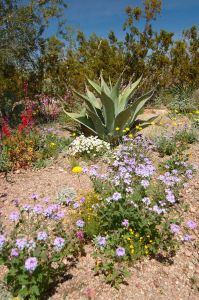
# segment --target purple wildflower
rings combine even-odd
[[[165,191],[167,195],[166,196],[167,201],[171,203],[172,204],[174,204],[176,202],[175,197],[171,190],[167,189]]]
[[[80,199],[80,203],[84,203],[86,199],[85,197],[81,197]]]
[[[37,240],[41,241],[45,241],[48,237],[48,234],[44,231],[40,231],[42,232],[38,232],[37,236]]]
[[[171,225],[170,223],[170,229],[172,233],[178,234],[180,231],[180,226],[176,224],[172,223]]]
[[[141,185],[145,188],[147,188],[149,185],[150,184],[148,180],[144,179],[142,180],[141,181]]]
[[[23,210],[26,211],[27,211],[31,210],[32,206],[28,204],[24,204],[23,206]]]
[[[122,225],[127,228],[129,227],[129,221],[126,219],[125,218],[122,222]]]
[[[34,272],[35,268],[36,269],[38,265],[38,261],[36,257],[31,257],[27,259],[26,258],[25,265],[25,269],[31,273]]]
[[[123,257],[125,254],[125,249],[122,247],[118,247],[116,250],[116,256],[121,257]]]
[[[187,234],[186,233],[183,237],[183,241],[191,241],[192,240],[192,236],[191,236]]]
[[[64,211],[59,211],[59,213],[58,211],[54,217],[55,220],[59,220],[63,219],[65,214]]]
[[[86,223],[82,220],[80,219],[76,222],[76,226],[80,228],[83,228],[84,227],[84,223]]]
[[[117,201],[122,198],[122,197],[121,193],[117,192],[115,192],[112,197],[113,200],[116,201]]]
[[[53,244],[55,248],[56,251],[59,251],[64,247],[65,241],[62,237],[56,237]]]
[[[43,211],[43,207],[40,205],[38,204],[33,207],[33,212],[36,214],[41,214]]]
[[[17,208],[19,205],[19,199],[17,199],[19,198],[15,199],[12,201]]]
[[[76,209],[80,207],[80,204],[76,202],[73,204],[73,208]]]
[[[151,202],[149,198],[148,197],[144,197],[142,200],[143,203],[148,206],[149,204],[150,206]]]
[[[19,255],[19,253],[17,249],[15,248],[14,247],[11,251],[11,256],[14,257],[18,257]]]
[[[27,239],[23,238],[19,239],[17,239],[16,241],[16,245],[20,251],[21,250],[22,250],[27,246],[28,242],[27,244]]]
[[[10,220],[14,222],[17,222],[18,221],[20,217],[20,213],[18,212],[12,212],[9,217]]]
[[[193,176],[193,171],[190,169],[186,170],[186,173],[185,174],[188,179],[191,179]]]
[[[5,239],[4,235],[0,234],[0,251],[2,249],[6,241],[6,237]]]
[[[31,197],[33,200],[37,200],[39,197],[37,193],[32,193]]]
[[[66,206],[67,205],[69,205],[72,201],[72,199],[68,197],[68,198],[65,199]]]
[[[105,247],[106,243],[106,238],[101,236],[100,236],[96,238],[97,242],[100,247]]]
[[[191,229],[194,229],[198,226],[197,225],[194,221],[190,220],[189,221],[188,220],[186,224],[187,226],[187,227]]]

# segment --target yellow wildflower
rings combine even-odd
[[[194,112],[196,113],[194,114],[199,114],[199,110],[198,110]]]
[[[76,166],[72,168],[72,172],[75,173],[81,173],[82,172],[82,168],[80,166]]]
[[[172,123],[173,126],[177,126],[177,123],[175,122]]]
[[[139,237],[139,233],[137,233],[136,232],[135,237]]]
[[[52,148],[56,146],[57,145],[53,142],[51,142],[50,144],[50,148],[51,146]]]
[[[128,237],[127,240],[131,241],[131,238]]]
[[[154,125],[155,125],[155,122],[152,122],[149,124]]]
[[[115,130],[118,131],[121,129],[118,127],[116,127]]]
[[[131,129],[127,127],[126,126],[125,130],[128,131]]]
[[[125,128],[124,130],[122,130],[123,133],[127,133],[126,132]]]
[[[147,255],[150,253],[146,250],[145,253]]]
[[[134,249],[134,246],[132,245],[130,245],[130,249]]]
[[[131,134],[129,134],[129,138],[132,138],[134,136]]]
[[[76,133],[74,133],[71,135],[75,137],[76,135]]]

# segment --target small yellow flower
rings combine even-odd
[[[176,118],[173,118],[173,120],[176,120]]]
[[[194,114],[199,114],[199,110],[198,110],[194,112],[196,113]]]
[[[134,246],[132,245],[130,245],[130,249],[134,249]]]
[[[115,130],[118,131],[121,129],[118,127],[116,127]]]
[[[18,297],[14,297],[10,300],[20,300],[22,299]]]
[[[144,239],[142,238],[144,237],[140,237],[140,240]]]
[[[134,249],[132,249],[131,252],[131,254],[134,254]]]
[[[129,134],[129,138],[133,138],[133,135],[131,134]]]
[[[129,231],[132,232],[133,231],[130,227]]]
[[[149,247],[146,245],[143,247],[146,249]]]
[[[152,122],[149,124],[154,125],[155,125],[155,122]]]
[[[71,135],[75,137],[76,135],[76,133],[74,133]]]
[[[152,240],[148,241],[151,243],[154,241]]]
[[[194,114],[190,112],[189,115],[190,115]]]
[[[57,145],[53,142],[51,142],[50,144],[50,148],[51,146],[52,148],[56,146]]]
[[[125,130],[128,131],[131,129],[127,127],[126,126]]]
[[[146,250],[145,253],[147,255],[150,253]]]
[[[82,172],[82,168],[80,166],[76,166],[72,168],[72,172],[75,173],[81,173]]]
[[[173,126],[177,126],[177,123],[175,122],[172,123]]]
[[[135,237],[139,237],[139,233],[137,233],[136,232]]]
[[[127,240],[131,241],[131,238],[128,237]]]
[[[124,130],[122,130],[123,133],[127,133],[126,132],[125,128]]]

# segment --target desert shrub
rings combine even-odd
[[[69,230],[63,222],[65,212],[61,206],[57,204],[48,204],[47,200],[41,204],[37,203],[37,195],[33,194],[34,204],[19,205],[16,201],[16,209],[8,216],[11,223],[11,231],[0,235],[0,263],[6,266],[8,270],[5,276],[4,281],[8,289],[14,296],[18,296],[24,299],[43,299],[50,288],[52,284],[58,283],[61,278],[65,275],[69,269],[71,260],[74,262],[81,247],[79,240],[76,234],[77,229]],[[70,257],[70,261],[66,258]]]
[[[177,110],[178,112],[185,113],[189,113],[197,109],[198,105],[198,103],[192,98],[193,88],[191,87],[184,87],[186,88],[179,87],[175,87],[170,92],[172,97],[170,103],[169,101],[168,107],[172,110]]]
[[[191,144],[197,141],[198,137],[198,134],[196,130],[193,129],[195,128],[188,128],[186,125],[184,128],[179,130],[175,133],[175,137],[174,137],[177,142],[183,142],[181,143]]]
[[[52,157],[56,157],[58,154],[60,152],[70,144],[70,140],[63,138],[51,133],[45,133],[43,134],[39,131],[33,128],[28,130],[27,129],[20,130],[18,129],[10,131],[8,135],[3,138],[2,143],[2,149],[1,166],[0,171],[13,170],[21,168],[27,168],[33,165],[36,166],[45,166],[46,162],[44,161]]]
[[[81,135],[73,140],[69,147],[68,154],[71,156],[77,157],[82,157],[92,159],[96,157],[99,157],[103,155],[108,151],[110,150],[110,144],[102,140],[95,136],[86,137],[83,135]]]
[[[170,155],[174,152],[175,152],[176,148],[176,143],[175,139],[171,136],[166,136],[162,135],[162,136],[156,138],[154,141],[156,148],[161,155],[161,156]]]

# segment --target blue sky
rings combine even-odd
[[[81,30],[88,36],[95,31],[99,36],[106,37],[110,30],[113,30],[120,39],[124,38],[124,33],[122,29],[123,24],[126,18],[125,9],[128,5],[136,6],[137,5],[141,5],[142,0],[66,0],[68,7],[64,12],[67,20],[67,24],[77,29]],[[163,0],[163,5],[162,14],[158,18],[154,24],[154,28],[158,29],[162,28],[169,31],[175,32],[176,37],[180,37],[182,30],[188,28],[194,24],[199,26],[199,0]]]

